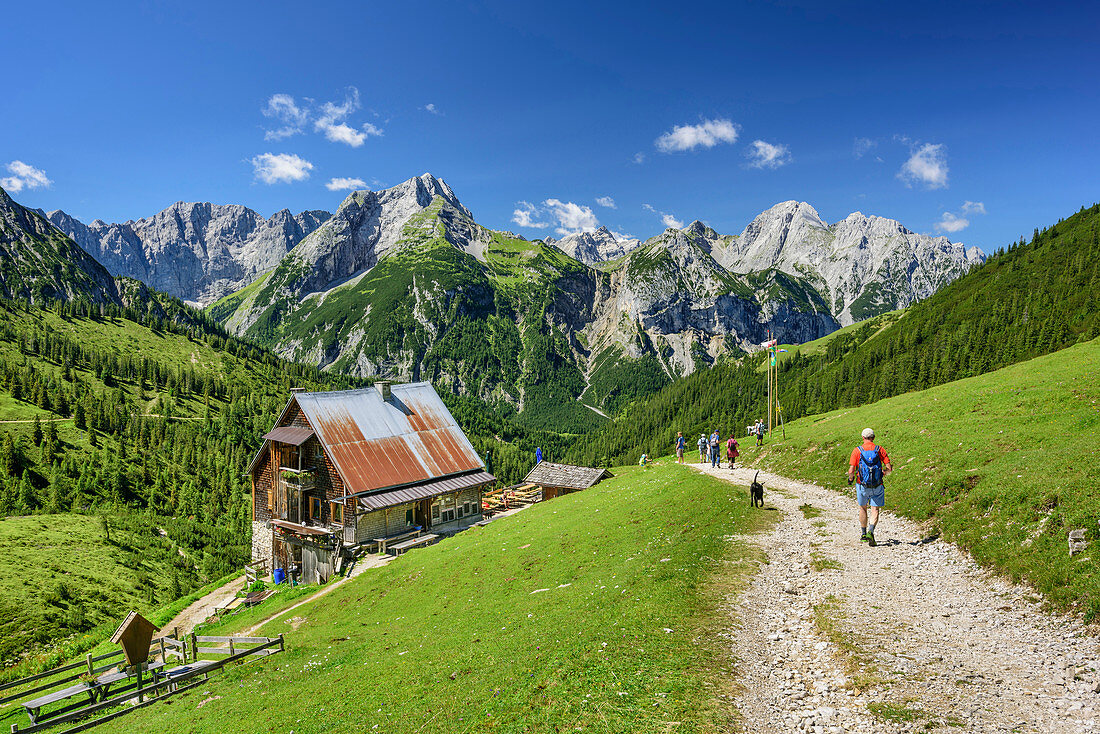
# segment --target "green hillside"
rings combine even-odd
[[[0,518],[0,547],[4,547],[0,589],[0,660],[11,662],[25,649],[38,649],[69,635],[98,628],[98,637],[111,634],[121,614],[132,608],[148,614],[173,596],[169,587],[180,576],[193,576],[188,558],[180,555],[178,547],[146,519],[114,513],[102,516],[64,513]],[[175,589],[174,596],[182,595],[183,589]]]
[[[6,553],[0,559],[5,625],[0,631],[0,666],[12,663],[30,644],[33,649],[91,629],[135,606],[144,611],[166,603],[205,583],[239,568],[249,555],[250,501],[243,470],[293,385],[333,388],[349,383],[285,362],[251,345],[202,328],[202,317],[195,315],[196,326],[184,326],[147,314],[138,322],[136,310],[55,302],[50,309],[0,300],[0,518],[0,533]],[[109,544],[99,530],[102,516],[117,531]],[[69,543],[59,543],[55,536],[63,528],[70,532]]]
[[[903,312],[886,314],[839,331],[801,348],[792,347],[780,364],[778,399],[788,420],[845,406],[854,406],[988,372],[1100,336],[1100,226],[1100,205],[1094,205],[1034,235],[1031,243],[1019,243],[991,255],[984,264]],[[745,425],[766,414],[765,384],[760,369],[762,353],[696,373],[629,407],[613,421],[589,434],[572,448],[567,458],[578,463],[634,461],[641,452],[667,453],[678,429],[688,434],[717,429],[743,437]]]
[[[733,715],[731,663],[718,631],[725,627],[724,604],[760,559],[730,536],[763,527],[775,513],[748,510],[743,490],[675,465],[646,469],[626,468],[591,490],[544,503],[371,570],[316,601],[266,625],[259,634],[287,634],[287,653],[212,679],[201,698],[189,693],[169,705],[152,706],[100,727],[99,731],[222,732],[460,731],[545,732],[581,729],[605,732],[667,732],[672,721],[683,732],[725,732]]]
[[[848,492],[845,476],[848,459],[864,427],[874,427],[877,442],[888,450],[896,471],[887,480],[887,508],[929,523],[929,530],[968,549],[979,562],[996,567],[1016,580],[1026,579],[1056,604],[1075,608],[1091,620],[1100,615],[1100,575],[1096,570],[1100,546],[1100,342],[1096,340],[980,376],[862,406],[803,418],[786,426],[786,440],[775,435],[758,455],[754,448],[743,453],[746,461],[773,471]],[[1067,548],[1067,532],[1084,528],[1092,545],[1082,553],[1070,558]]]

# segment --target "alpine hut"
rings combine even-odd
[[[543,501],[555,498],[561,495],[590,488],[603,479],[613,475],[606,469],[586,467],[542,461],[537,464],[523,480],[523,484],[532,484],[541,487]]]
[[[449,534],[481,521],[483,488],[496,482],[432,386],[426,382],[398,385],[381,382],[370,388],[344,391],[316,392],[294,391],[249,467],[252,487],[252,559],[274,569],[300,569],[303,582],[327,582],[342,549],[365,545],[418,531]]]

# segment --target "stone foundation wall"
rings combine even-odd
[[[251,559],[254,561],[263,560],[267,560],[270,568],[272,555],[272,530],[266,526],[266,523],[261,521],[252,521],[252,550]]]

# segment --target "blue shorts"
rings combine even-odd
[[[870,506],[883,507],[885,502],[885,491],[884,484],[874,488],[867,488],[860,484],[856,484],[856,496],[857,504],[862,507]]]

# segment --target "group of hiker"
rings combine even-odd
[[[724,448],[724,456],[728,464],[728,468],[732,469],[739,454],[739,444],[735,436],[731,434],[724,442],[720,433],[716,428],[709,436],[701,433],[697,443],[701,463],[710,462],[713,467],[721,468]],[[682,433],[678,431],[675,443],[676,461],[680,464],[685,464],[686,440]]]
[[[860,541],[866,542],[873,547],[877,545],[874,534],[881,507],[885,504],[884,477],[892,472],[892,466],[885,449],[875,443],[875,433],[873,429],[867,428],[862,431],[862,443],[853,449],[850,457],[847,475],[849,485],[856,484],[856,500],[859,507],[859,520],[861,528]],[[697,442],[701,464],[710,461],[712,467],[721,468],[721,452],[722,440],[719,432],[716,428],[710,435],[702,433]],[[728,469],[733,469],[739,453],[739,444],[732,433],[724,443]],[[675,449],[677,463],[685,464],[686,440],[682,432],[676,432]],[[757,446],[761,446],[765,429],[762,421],[757,421],[749,430],[749,434],[757,437]],[[642,464],[648,463],[647,458],[643,453]]]

